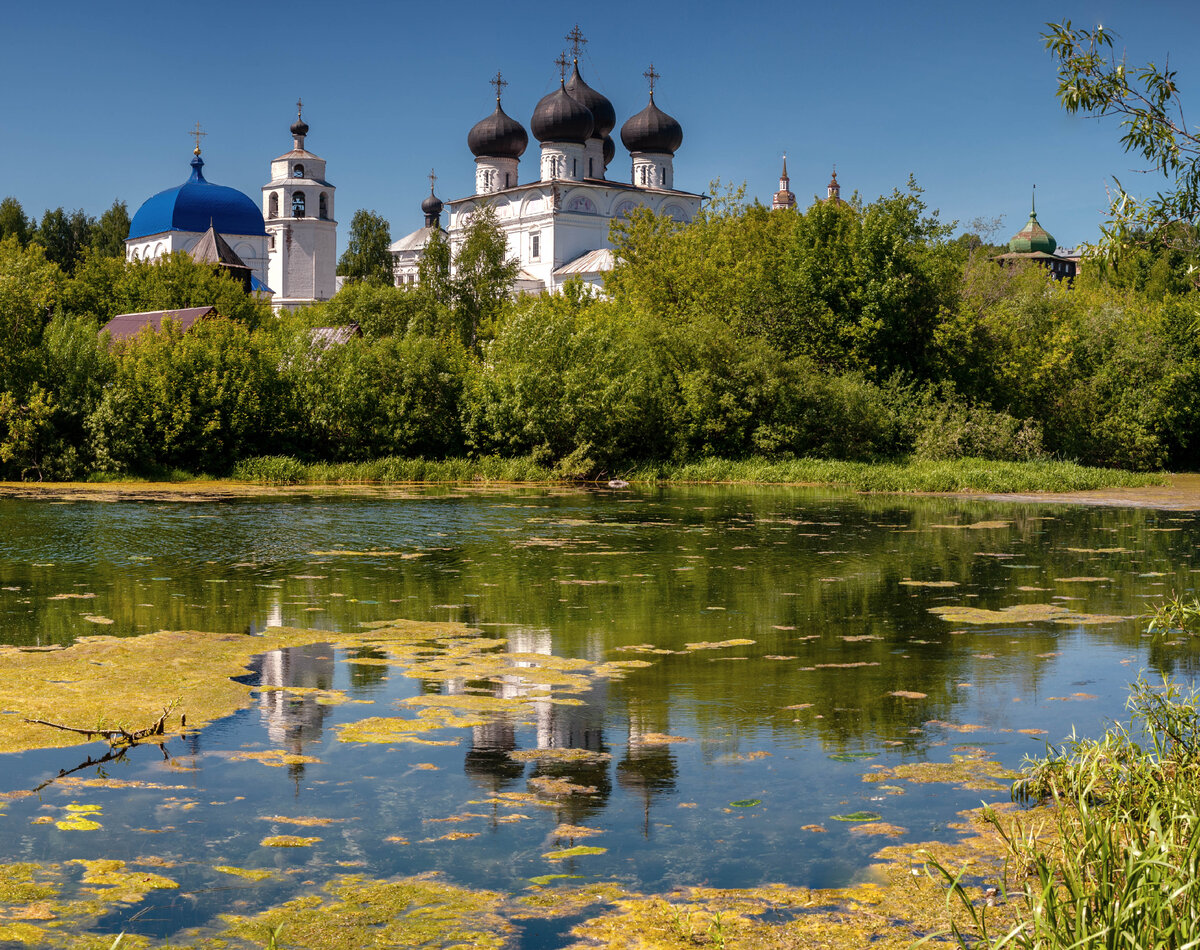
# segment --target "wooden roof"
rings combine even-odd
[[[181,325],[183,331],[187,332],[195,322],[215,314],[215,306],[210,306],[182,309],[122,314],[113,318],[101,329],[101,333],[108,332],[113,340],[126,339],[134,336],[144,328],[150,326],[158,333],[165,319],[170,319]]]

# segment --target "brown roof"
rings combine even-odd
[[[101,333],[108,332],[113,340],[126,339],[134,336],[145,327],[150,326],[158,333],[165,319],[170,319],[181,325],[183,331],[187,332],[195,322],[215,313],[215,306],[210,306],[183,309],[122,314],[113,318],[101,329]]]
[[[224,266],[242,269],[246,268],[244,261],[240,258],[223,237],[218,233],[210,221],[210,227],[192,249],[189,254],[195,262],[201,263],[218,264]]]

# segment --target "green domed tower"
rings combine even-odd
[[[1023,228],[1010,239],[1008,246],[1010,253],[1041,253],[1053,255],[1057,248],[1057,243],[1054,237],[1043,228],[1037,220],[1035,204],[1031,202],[1031,211],[1029,219]]]

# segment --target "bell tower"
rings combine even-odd
[[[337,258],[337,225],[334,202],[335,188],[326,179],[326,161],[305,149],[305,140],[310,128],[302,117],[302,101],[297,101],[297,121],[291,125],[292,149],[274,159],[270,167],[271,180],[263,187],[263,215],[268,238],[268,285],[274,293],[272,304],[275,309],[303,305],[328,299],[334,295]]]

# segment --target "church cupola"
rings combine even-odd
[[[842,203],[842,199],[840,199],[840,186],[837,179],[836,170],[836,166],[834,166],[830,181],[827,186],[827,202],[838,204]]]
[[[675,119],[658,108],[654,100],[654,86],[660,76],[651,65],[644,75],[650,86],[649,103],[643,110],[626,121],[621,130],[622,141],[632,157],[632,184],[639,187],[662,189],[673,189],[673,156],[683,142],[682,127]]]
[[[445,204],[434,194],[434,184],[436,176],[431,169],[430,178],[430,194],[421,202],[421,207],[425,220],[425,227],[429,228],[433,227],[440,228],[440,216]]]
[[[304,121],[302,117],[302,102],[298,101],[297,106],[298,112],[297,121],[290,126],[290,130],[294,140],[293,149],[299,151],[303,151],[305,137],[309,131],[309,126]]]
[[[783,157],[782,169],[779,181],[779,189],[772,198],[772,210],[792,209],[796,207],[796,201],[794,193],[790,189],[790,181],[787,170],[785,153]]]
[[[556,179],[581,180],[585,175],[585,145],[593,135],[596,123],[590,110],[566,91],[565,81],[566,57],[564,53],[555,61],[560,70],[560,88],[542,98],[535,108],[531,121],[531,129],[541,145],[541,180],[546,181]]]
[[[1053,256],[1057,248],[1057,243],[1054,237],[1043,228],[1037,220],[1035,198],[1031,202],[1031,211],[1029,219],[1023,228],[1008,241],[1009,253],[1042,253]]]
[[[572,44],[574,57],[572,73],[564,88],[569,96],[586,107],[593,117],[593,129],[585,144],[585,160],[584,177],[602,179],[611,154],[606,158],[606,140],[611,141],[610,133],[616,125],[616,112],[610,100],[587,84],[581,76],[578,59],[581,47],[587,43],[577,24],[565,39]]]
[[[476,157],[476,194],[489,194],[518,185],[518,161],[528,146],[528,135],[522,125],[503,111],[501,104],[501,92],[508,85],[499,71],[491,82],[496,90],[496,107],[493,113],[474,125],[468,135],[468,147]]]

